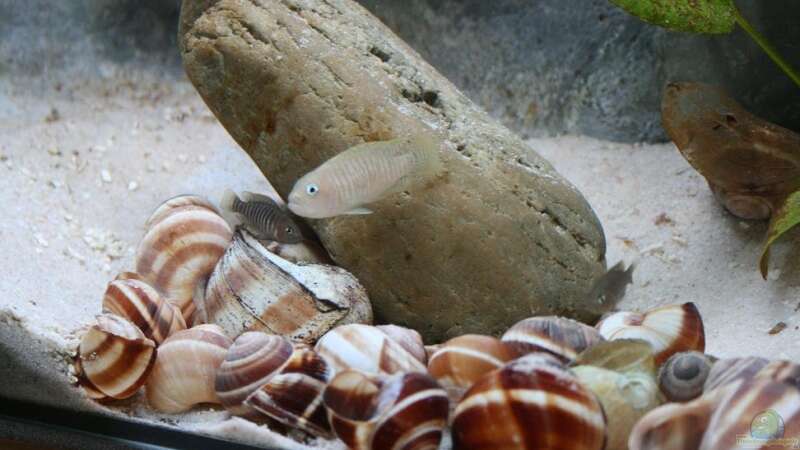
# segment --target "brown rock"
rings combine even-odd
[[[299,177],[351,145],[434,130],[444,140],[442,158],[446,169],[440,178],[425,186],[391,196],[371,206],[373,215],[339,217],[311,223],[335,261],[358,277],[369,292],[377,319],[416,328],[430,342],[469,332],[499,334],[516,321],[536,314],[564,314],[590,320],[600,312],[586,300],[586,293],[604,268],[605,241],[599,221],[578,191],[512,133],[495,123],[374,17],[351,0],[208,0],[183,2],[180,39],[187,74],[213,112],[284,197]]]

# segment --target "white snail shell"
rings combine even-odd
[[[580,383],[576,377],[567,370],[555,356],[543,353],[533,353],[508,363],[500,369],[488,373],[470,388],[456,407],[452,427],[454,448],[465,450],[502,448],[507,449],[536,450],[549,448],[566,449],[601,450],[606,439],[606,425],[601,405],[591,391]]]
[[[520,355],[533,352],[545,351],[561,358],[566,362],[572,362],[578,354],[604,340],[598,331],[592,327],[574,320],[555,316],[542,316],[529,318],[516,323],[504,333],[501,339],[513,347]]]
[[[686,303],[681,305],[672,305],[656,308],[643,313],[627,312],[620,312],[609,315],[600,321],[596,326],[601,335],[608,340],[621,339],[641,339],[650,343],[654,347],[656,364],[659,365],[666,361],[672,354],[683,351],[696,351],[703,352],[705,348],[705,339],[702,319],[694,303]]]
[[[352,450],[376,450],[393,449],[416,450],[436,450],[439,446],[443,431],[446,426],[449,407],[446,393],[429,375],[419,372],[399,372],[393,375],[371,375],[355,370],[345,370],[334,377],[325,389],[323,398],[334,433]]]
[[[186,329],[186,324],[179,309],[163,299],[156,289],[127,273],[124,273],[108,284],[103,300],[103,310],[127,319],[143,331],[145,336],[159,344],[174,332]]]
[[[661,391],[668,401],[683,402],[691,400],[699,396],[703,391],[703,387],[711,371],[712,363],[709,357],[699,352],[681,352],[673,355],[663,364],[659,372],[658,381]]]
[[[198,304],[198,315],[203,321],[220,325],[232,339],[246,331],[262,331],[286,336],[295,342],[313,343],[329,330],[337,325],[358,322],[372,322],[372,312],[365,290],[352,275],[338,267],[311,264],[303,265],[293,264],[266,250],[258,240],[245,230],[239,230],[212,273],[206,289],[204,302]]]
[[[231,240],[232,231],[229,225],[215,210],[193,196],[181,196],[169,200],[160,206],[148,222],[148,227],[136,253],[136,271],[146,281],[155,288],[169,301],[180,309],[186,323],[193,323],[193,316],[195,308],[194,296],[201,296],[206,281]]]
[[[206,324],[180,331],[172,335],[161,344],[155,364],[146,384],[146,394],[149,405],[160,412],[176,413],[188,410],[194,405],[202,403],[219,403],[215,388],[215,378],[217,370],[222,363],[232,342],[218,326]]]
[[[315,349],[329,363],[336,373],[349,369],[356,369],[369,374],[392,374],[398,372],[426,372],[424,361],[419,359],[420,354],[424,354],[424,350],[412,353],[377,327],[360,324],[350,324],[337,327],[324,335],[316,344]]]
[[[96,322],[82,337],[74,364],[79,382],[91,398],[99,400],[107,398],[122,399],[132,396],[144,383],[153,366],[156,356],[155,342],[145,337],[141,330],[124,318],[110,314],[104,314],[96,317]]]

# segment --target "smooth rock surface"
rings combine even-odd
[[[416,328],[430,343],[468,332],[498,334],[523,317],[540,314],[562,314],[590,320],[599,313],[585,298],[592,284],[605,268],[605,242],[600,224],[580,193],[517,137],[491,119],[369,13],[350,0],[185,1],[182,14],[181,46],[188,76],[216,116],[285,198],[297,178],[346,148],[365,141],[384,140],[433,130],[444,142],[441,154],[446,171],[432,182],[389,197],[373,205],[374,215],[346,216],[311,222],[336,263],[355,274],[368,290],[377,320]]]

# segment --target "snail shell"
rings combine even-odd
[[[649,342],[638,339],[618,339],[611,341],[603,341],[579,354],[573,363],[575,365],[590,365],[622,373],[635,372],[641,372],[655,377],[656,371],[653,348]]]
[[[590,389],[597,397],[602,405],[607,423],[607,440],[605,450],[627,450],[627,440],[634,425],[644,414],[661,404],[659,390],[653,377],[647,374],[639,372],[621,373],[593,366],[578,366],[571,369],[582,385]]]
[[[123,273],[122,279],[118,278],[108,284],[103,300],[103,310],[128,319],[142,331],[146,337],[160,345],[170,334],[187,328],[179,309],[170,303],[162,299],[161,295],[147,283]]]
[[[317,436],[331,437],[331,429],[322,400],[323,391],[333,375],[326,361],[309,347],[303,344],[297,344],[288,360],[277,374],[273,375],[265,384],[246,399],[246,405],[288,426],[300,429]]]
[[[709,357],[699,352],[680,352],[670,357],[660,369],[658,379],[659,386],[666,399],[673,402],[683,402],[691,400],[699,396],[703,391],[703,387],[711,371],[712,363]]]
[[[525,319],[515,324],[504,333],[501,339],[508,344],[521,355],[533,352],[545,351],[557,356],[566,362],[572,362],[579,353],[605,340],[597,330],[592,327],[570,319],[554,316],[543,316]]]
[[[420,450],[436,450],[439,446],[447,420],[449,407],[446,392],[428,375],[420,372],[398,373],[390,376],[370,375],[354,370],[346,370],[334,377],[325,389],[323,398],[334,433],[350,448],[356,450],[382,450],[387,449]]]
[[[195,304],[194,296],[201,297],[206,281],[230,242],[232,234],[230,226],[217,212],[206,205],[198,205],[194,203],[180,204],[184,197],[177,197],[165,202],[174,204],[159,207],[149,221],[148,227],[136,253],[136,271],[146,281],[155,288],[169,301],[180,309],[186,323],[193,323]]]
[[[90,327],[83,336],[78,348],[77,356],[74,364],[79,382],[91,398],[99,400],[107,398],[122,399],[132,396],[145,381],[153,366],[156,356],[155,342],[145,337],[141,330],[124,318],[110,314],[103,314],[96,318],[96,324]]]
[[[748,379],[752,378],[763,368],[769,364],[768,359],[757,357],[746,357],[742,358],[734,358],[722,359],[716,362],[712,367],[704,384],[703,391],[709,392],[717,388],[742,379]]]
[[[150,406],[159,411],[169,413],[176,413],[188,410],[194,405],[202,403],[219,403],[215,388],[215,376],[232,342],[218,326],[207,324],[180,331],[172,335],[161,344],[155,364],[146,385],[146,395]]]
[[[376,325],[375,327],[397,343],[417,359],[425,364],[428,358],[426,349],[424,345],[422,337],[419,332],[413,329],[395,325],[387,324],[389,325]]]
[[[350,324],[337,327],[324,335],[317,343],[315,347],[316,352],[326,359],[336,373],[349,369],[355,369],[370,374],[392,374],[398,372],[427,372],[423,359],[418,359],[419,353],[424,354],[424,348],[414,353],[407,351],[405,347],[393,339],[378,327],[360,324]]]
[[[470,388],[456,407],[452,427],[454,448],[465,450],[480,449],[569,449],[602,450],[606,437],[606,425],[601,405],[592,392],[581,384],[575,376],[564,368],[559,359],[551,355],[543,353],[533,353],[506,364],[503,368],[488,373]]]
[[[188,206],[193,206],[207,209],[215,213],[219,214],[219,210],[208,200],[201,196],[189,194],[183,194],[171,198],[160,204],[151,214],[145,223],[145,227],[147,230],[171,214],[174,210]]]
[[[428,362],[428,372],[446,389],[451,400],[457,401],[466,390],[487,373],[501,367],[507,362],[515,358],[517,354],[505,343],[495,338],[487,336],[468,334],[451,339],[442,345],[433,353]]]
[[[372,312],[365,290],[353,276],[341,268],[314,264],[302,265],[293,264],[268,251],[248,232],[240,229],[236,233],[231,244],[213,271],[206,289],[204,302],[198,303],[198,317],[204,321],[221,326],[232,339],[246,331],[259,331],[287,336],[292,340],[311,344],[336,325],[357,322],[372,322]]]
[[[705,348],[705,342],[703,322],[696,306],[692,303],[686,303],[681,305],[672,305],[656,308],[643,313],[627,312],[620,312],[612,314],[601,320],[596,327],[602,336],[609,340],[625,338],[632,339],[641,339],[650,343],[654,347],[656,364],[660,365],[675,353],[683,351],[696,351],[703,352]]]

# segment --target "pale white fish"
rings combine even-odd
[[[440,170],[439,152],[441,140],[429,134],[386,141],[365,143],[350,148],[335,156],[299,179],[295,184],[288,198],[288,207],[296,215],[309,218],[327,218],[345,214],[368,214],[372,212],[364,206],[375,202],[392,193],[407,189],[415,184],[422,183],[436,175]]]

